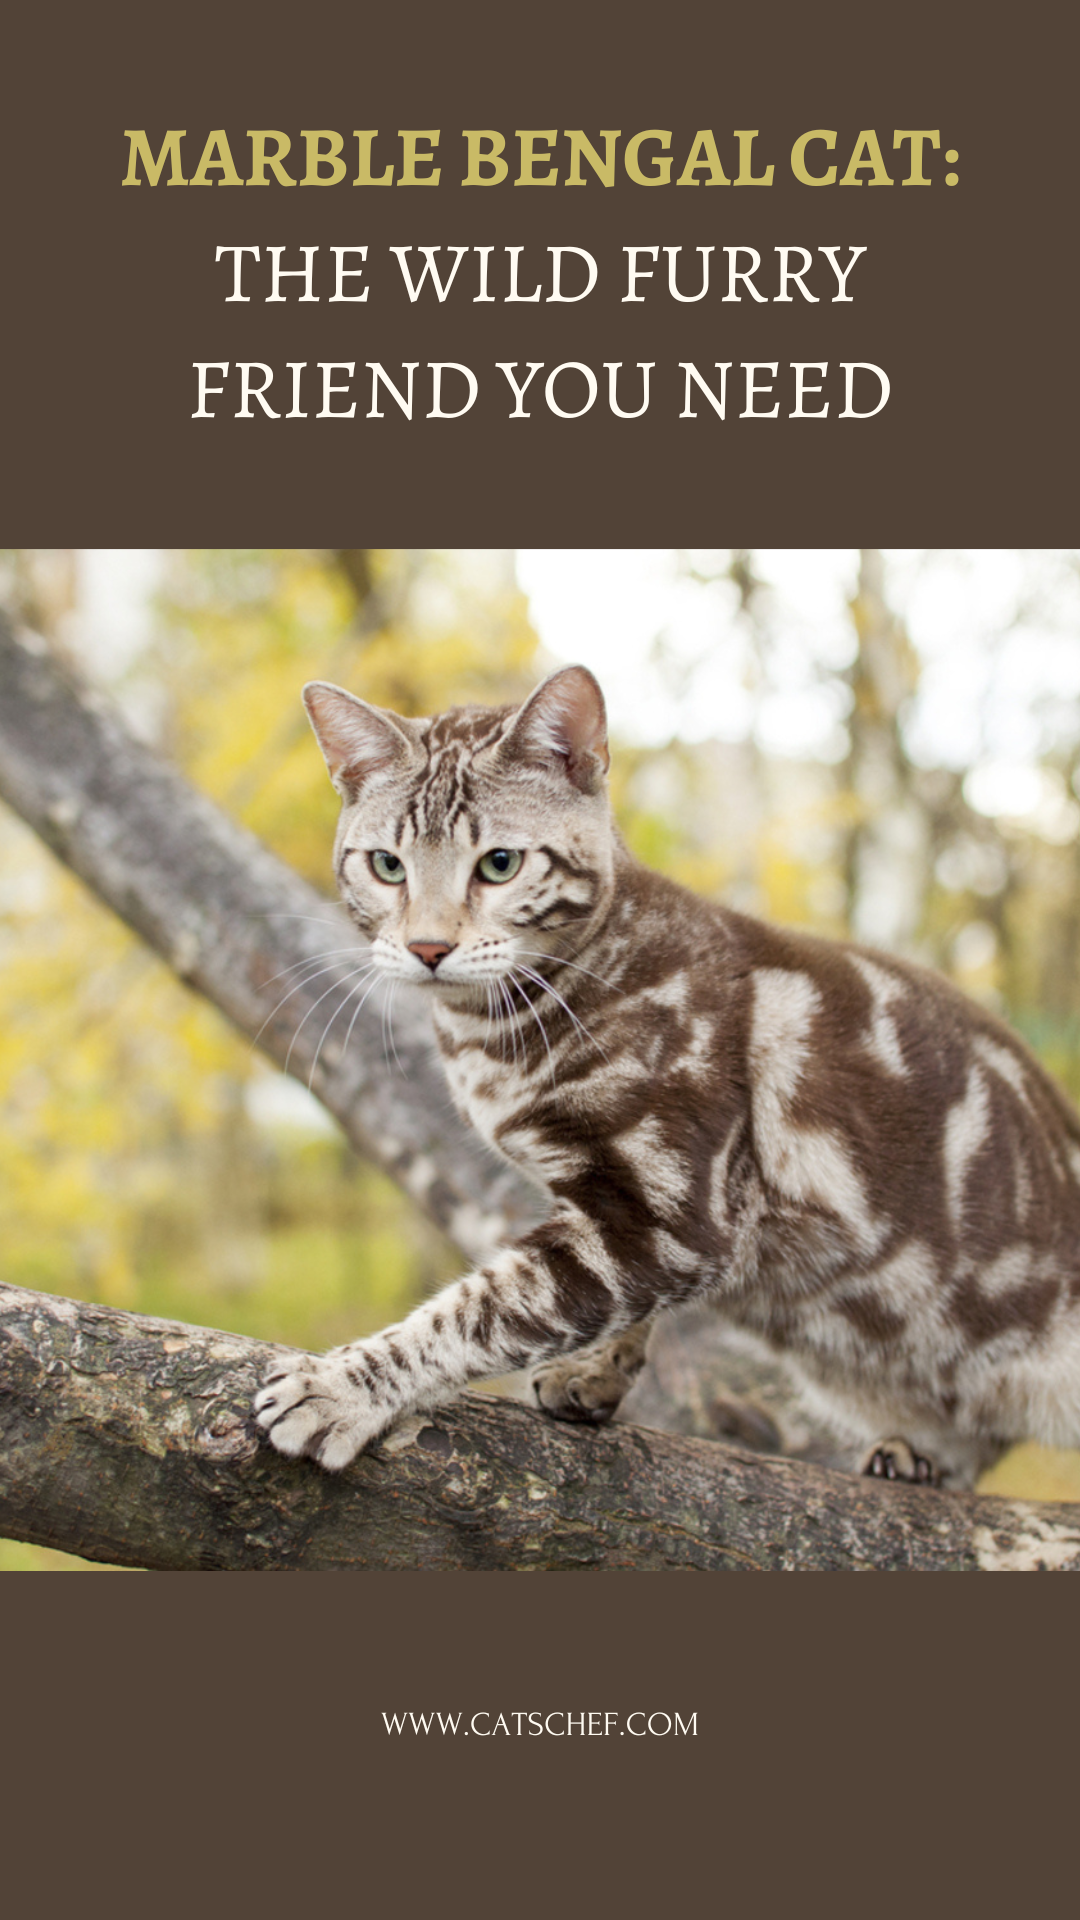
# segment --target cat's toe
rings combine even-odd
[[[626,1391],[627,1380],[610,1369],[591,1367],[572,1357],[542,1366],[534,1372],[532,1384],[539,1406],[551,1417],[573,1422],[598,1425],[611,1419]]]
[[[346,1417],[335,1422],[324,1432],[310,1449],[311,1455],[325,1471],[338,1472],[350,1465],[374,1434],[366,1429],[362,1422]]]
[[[864,1456],[859,1468],[861,1475],[908,1483],[935,1486],[940,1484],[940,1476],[932,1461],[914,1450],[904,1439],[895,1437],[876,1443]]]
[[[257,1423],[267,1438],[278,1451],[292,1458],[303,1456],[326,1423],[321,1401],[317,1395],[314,1374],[301,1366],[294,1365],[274,1371],[255,1398],[254,1409]]]
[[[310,1397],[314,1387],[313,1375],[294,1360],[280,1365],[267,1376],[253,1403],[257,1422],[264,1431],[268,1432],[289,1412],[303,1405]]]
[[[257,1424],[275,1449],[290,1458],[311,1457],[328,1471],[341,1471],[378,1432],[382,1422],[374,1418],[364,1396],[331,1361],[308,1358],[276,1368],[253,1401]]]

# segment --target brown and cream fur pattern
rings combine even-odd
[[[533,1366],[539,1404],[556,1417],[597,1421],[613,1412],[640,1366],[656,1312],[698,1297],[793,1359],[869,1472],[965,1485],[1011,1441],[1080,1445],[1080,1120],[1030,1054],[1004,1027],[934,975],[879,954],[771,927],[693,895],[631,859],[610,820],[603,699],[590,673],[570,667],[548,679],[521,709],[458,709],[429,720],[402,720],[321,682],[306,689],[307,707],[343,804],[334,857],[339,890],[382,972],[428,992],[455,1102],[495,1149],[544,1179],[555,1201],[550,1219],[380,1335],[280,1368],[257,1396],[257,1418],[277,1448],[339,1469],[407,1409],[445,1398],[469,1380]]]

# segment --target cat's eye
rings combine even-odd
[[[478,862],[477,873],[480,878],[488,883],[499,884],[511,879],[520,869],[523,859],[522,851],[506,849],[495,849],[485,854]]]
[[[371,867],[377,878],[388,884],[399,885],[405,881],[406,875],[402,861],[393,853],[383,850],[374,850],[369,855]]]

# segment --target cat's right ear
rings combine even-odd
[[[600,686],[588,668],[572,666],[555,671],[536,689],[514,719],[500,749],[504,754],[514,752],[536,761],[561,765],[572,784],[584,793],[598,793],[610,763],[605,706]]]
[[[345,800],[353,800],[365,781],[375,772],[411,756],[411,744],[398,715],[371,706],[336,685],[315,681],[304,686],[303,697],[308,716],[325,759],[332,783]]]

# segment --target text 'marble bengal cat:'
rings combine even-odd
[[[938,977],[881,954],[771,927],[692,894],[633,860],[613,825],[605,788],[608,755],[603,695],[589,671],[572,666],[549,677],[521,708],[458,708],[430,719],[402,719],[323,682],[305,688],[307,709],[343,805],[334,853],[338,888],[382,975],[426,989],[455,1102],[496,1150],[544,1179],[555,1199],[552,1217],[381,1334],[277,1368],[255,1400],[259,1423],[278,1450],[338,1470],[409,1408],[437,1403],[471,1380],[533,1366],[539,1405],[558,1418],[599,1422],[612,1414],[641,1365],[649,1325],[659,1310],[702,1298],[797,1361],[868,1472],[964,1487],[1013,1440],[1080,1444],[1080,1120],[1033,1058],[1005,1028]]]

